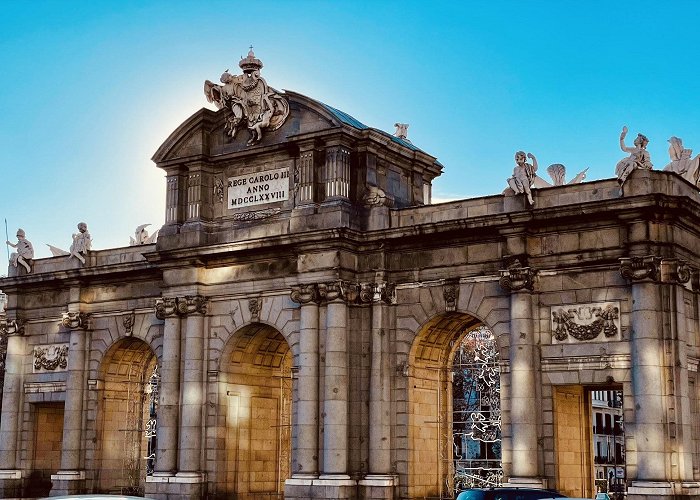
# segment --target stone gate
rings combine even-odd
[[[9,299],[0,327],[7,343],[0,429],[0,484],[4,496],[121,491],[162,499],[203,498],[452,498],[461,444],[456,439],[454,362],[466,340],[492,339],[497,369],[485,372],[498,395],[480,406],[499,420],[471,417],[461,433],[499,436],[500,483],[554,487],[571,495],[592,496],[595,484],[590,405],[591,391],[618,390],[624,426],[624,484],[629,499],[700,497],[700,417],[698,413],[700,206],[697,187],[671,172],[633,170],[622,192],[614,179],[533,190],[534,207],[523,196],[501,195],[431,205],[431,184],[443,165],[407,140],[404,127],[394,136],[365,125],[341,111],[295,92],[276,92],[259,76],[262,63],[251,54],[241,62],[242,75],[222,74],[221,85],[207,82],[204,90],[220,111],[198,110],[167,139],[152,159],[166,174],[166,221],[155,243],[84,253],[85,263],[68,256],[32,260],[30,272],[15,268],[0,284]]]

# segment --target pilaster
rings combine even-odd
[[[22,471],[17,469],[18,461],[18,443],[21,421],[20,415],[22,399],[23,376],[22,365],[26,342],[23,336],[23,329],[20,322],[16,320],[8,320],[5,315],[0,314],[0,335],[6,339],[5,370],[2,400],[3,415],[0,421],[0,498],[20,497],[22,489]]]

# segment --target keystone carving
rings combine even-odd
[[[447,282],[443,287],[443,295],[445,303],[445,312],[454,312],[456,309],[457,302],[459,294],[459,283]]]
[[[619,307],[613,303],[591,303],[593,304],[562,306],[552,310],[553,335],[557,341],[564,341],[570,336],[579,341],[587,341],[596,339],[602,332],[606,338],[619,337],[620,329],[618,322],[619,316]]]
[[[156,299],[154,309],[155,314],[158,319],[162,320],[168,317],[179,316],[186,316],[190,314],[206,314],[207,310],[207,298],[200,295],[195,296],[175,297],[167,297]]]
[[[135,314],[133,310],[130,314],[124,316],[122,321],[123,325],[125,328],[125,332],[126,336],[131,336],[133,333],[133,329],[135,321]]]
[[[535,272],[531,267],[516,267],[514,266],[507,269],[499,271],[500,275],[499,284],[505,291],[510,292],[526,289],[531,291],[533,288]]]
[[[61,325],[66,328],[71,330],[78,329],[83,329],[87,328],[87,324],[88,314],[83,313],[79,312],[63,312],[62,315]]]
[[[68,344],[58,344],[60,345],[38,346],[34,347],[34,364],[33,362],[34,371],[50,371],[65,370],[67,367]]]
[[[633,281],[648,279],[656,281],[659,277],[660,258],[649,255],[651,256],[637,257],[632,257],[620,258],[620,273],[623,278]]]
[[[260,312],[262,308],[262,298],[251,298],[248,303],[249,313],[250,311],[252,319],[258,319]]]

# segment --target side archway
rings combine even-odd
[[[225,445],[225,453],[220,464],[223,469],[217,489],[228,497],[243,498],[257,498],[261,495],[272,497],[283,494],[285,480],[291,477],[292,367],[292,352],[286,339],[276,328],[262,323],[251,323],[241,328],[232,335],[222,353],[220,367],[220,382],[221,410],[225,423],[223,434]]]
[[[499,483],[502,476],[500,443],[501,435],[500,406],[500,374],[498,360],[498,348],[492,331],[480,320],[466,313],[452,312],[435,316],[423,325],[414,339],[409,358],[408,387],[409,488],[408,495],[413,498],[432,497],[453,498],[455,493],[464,487]]]
[[[154,403],[157,392],[157,384],[152,384],[157,377],[157,357],[149,345],[144,341],[134,337],[127,337],[119,340],[112,345],[105,355],[100,366],[98,384],[97,454],[98,458],[96,484],[96,490],[102,492],[114,492],[143,495],[146,474],[153,459],[148,458],[153,444],[150,440],[149,426],[154,417]]]

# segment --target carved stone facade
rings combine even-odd
[[[155,153],[155,163],[166,172],[166,220],[156,242],[110,250],[91,250],[84,266],[67,259],[33,259],[30,274],[13,268],[0,285],[9,298],[6,315],[0,319],[0,340],[7,342],[0,430],[0,493],[5,497],[125,490],[158,499],[227,498],[447,498],[454,494],[456,460],[453,363],[458,348],[480,336],[493,342],[473,352],[492,352],[488,378],[500,400],[487,403],[498,410],[501,436],[498,470],[505,483],[553,487],[578,498],[594,496],[586,403],[591,391],[622,390],[620,414],[624,416],[625,486],[628,500],[700,496],[699,366],[700,362],[700,204],[693,186],[673,173],[633,168],[624,182],[624,198],[616,179],[536,189],[533,206],[526,196],[492,196],[430,206],[430,185],[443,166],[408,140],[366,126],[346,114],[294,92],[276,93],[262,108],[201,110],[184,122]],[[254,125],[254,113],[271,111],[279,127],[260,126],[251,145],[242,132]],[[288,104],[288,115],[279,114],[277,96]],[[255,198],[268,189],[279,197]],[[251,82],[258,76],[247,61]]]

